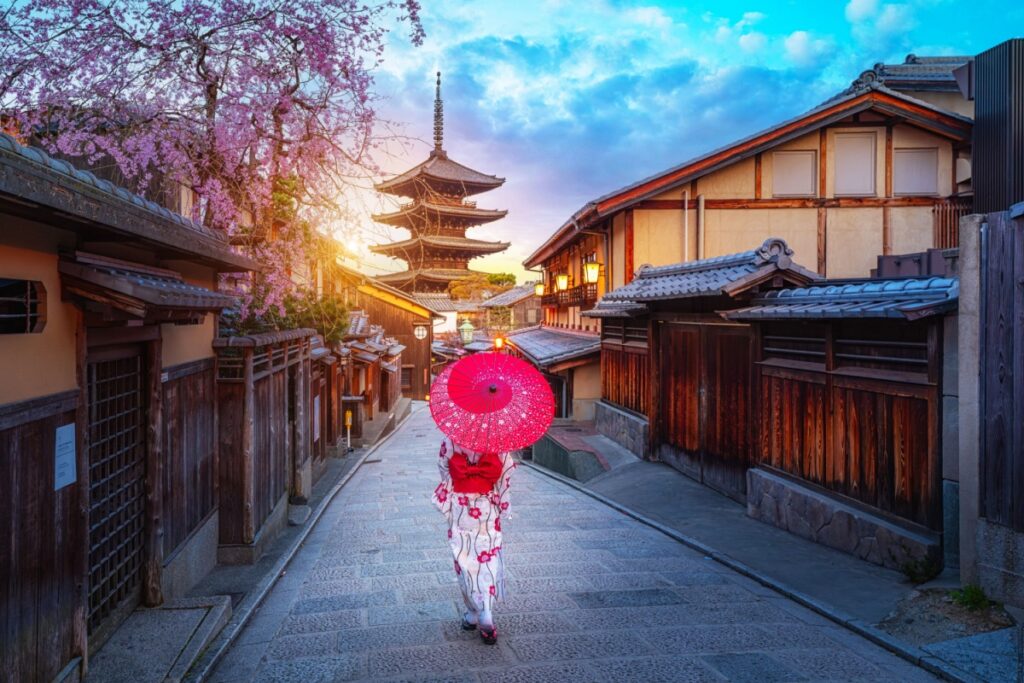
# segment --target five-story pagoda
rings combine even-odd
[[[510,243],[479,240],[465,236],[468,228],[501,219],[508,211],[477,208],[475,201],[469,201],[465,198],[502,186],[504,178],[483,174],[451,160],[443,148],[443,107],[440,94],[440,72],[438,72],[434,114],[434,147],[427,160],[396,177],[374,186],[379,192],[412,199],[393,212],[373,215],[374,221],[409,230],[411,237],[405,240],[370,247],[372,252],[407,261],[408,266],[406,271],[376,276],[378,280],[411,293],[446,292],[449,282],[474,274],[468,267],[469,259],[506,250]]]

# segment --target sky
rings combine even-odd
[[[468,231],[471,237],[512,242],[509,251],[470,262],[476,270],[514,272],[521,282],[537,276],[524,272],[521,262],[585,202],[805,111],[844,88],[876,62],[902,62],[906,55],[975,54],[1010,37],[1024,35],[1024,4],[986,0],[865,0],[802,2],[702,2],[582,0],[423,0],[424,45],[412,47],[403,31],[393,32],[376,77],[379,115],[387,122],[378,132],[395,138],[375,151],[380,176],[398,173],[425,159],[432,146],[432,108],[435,72],[441,71],[445,118],[445,148],[451,158],[482,172],[507,178],[503,187],[476,197],[480,207],[508,209],[506,219]],[[409,236],[371,222],[369,212],[394,209],[393,203],[365,190],[353,202],[357,226],[345,240],[357,255],[356,265],[370,275],[405,269],[402,262],[368,254],[366,245]]]

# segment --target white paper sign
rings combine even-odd
[[[55,431],[56,436],[55,443],[54,464],[55,468],[54,491],[59,490],[75,482],[77,478],[76,463],[75,425],[72,423],[58,427]]]
[[[320,439],[320,396],[315,396],[313,401],[314,421],[314,433],[313,440],[316,441]]]

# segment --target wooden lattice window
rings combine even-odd
[[[400,376],[401,388],[408,389],[412,387],[412,373],[415,366],[407,366],[402,367]]]
[[[46,292],[42,283],[37,281],[0,278],[0,334],[26,334],[42,332],[46,321]]]

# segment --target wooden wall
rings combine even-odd
[[[646,416],[650,405],[650,364],[648,338],[648,322],[646,318],[638,319],[609,319],[602,321],[601,376],[602,399],[618,406]]]
[[[987,520],[1024,532],[1024,325],[1024,238],[1024,219],[1010,220],[1006,213],[988,214],[982,242],[981,338],[979,351],[981,366],[980,407],[981,443],[980,455],[981,489],[980,512]]]
[[[403,392],[406,397],[422,400],[429,393],[430,379],[432,329],[432,321],[405,310],[399,307],[363,293],[359,293],[357,307],[367,312],[372,323],[383,326],[386,335],[392,337],[400,344],[406,347],[402,354],[402,363],[414,366],[411,387]],[[423,340],[414,337],[414,324],[422,324],[428,327],[428,335]]]
[[[939,356],[937,323],[859,320],[816,325],[801,323],[777,323],[763,325],[758,400],[761,463],[901,518],[937,530],[941,530],[941,452],[939,440]]]
[[[83,447],[77,450],[77,482],[54,492],[54,464],[55,430],[62,425],[76,423],[78,390],[0,407],[0,537],[3,547],[0,551],[0,680],[13,682],[51,681],[72,658],[83,654],[85,622],[84,608],[86,527],[80,522],[88,471]],[[80,438],[81,423],[75,428]]]
[[[163,450],[163,557],[165,562],[214,510],[217,504],[215,375],[213,357],[165,369],[167,380],[162,384]]]

